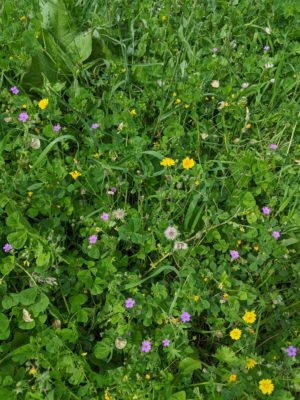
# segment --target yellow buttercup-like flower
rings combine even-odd
[[[49,103],[48,98],[42,98],[44,99],[40,100],[38,104],[39,108],[43,110],[47,108]]]
[[[170,167],[174,165],[175,165],[175,161],[171,158],[167,158],[169,157],[165,158],[160,162],[160,166],[161,165],[165,167]]]
[[[234,329],[230,331],[230,337],[234,340],[239,340],[241,338],[242,332],[240,329],[236,328],[234,328]]]
[[[151,379],[151,375],[147,373],[145,376],[145,378],[146,380],[150,380]]]
[[[271,379],[263,379],[259,381],[259,387],[260,391],[264,394],[271,395],[274,390],[274,384],[273,384]]]
[[[37,373],[37,371],[35,367],[31,367],[33,368],[30,368],[29,373],[30,375],[35,376]]]
[[[194,295],[194,301],[197,302],[199,301],[200,297],[199,295]]]
[[[137,115],[136,109],[133,109],[130,111],[130,115],[133,117]]]
[[[175,102],[178,106],[181,102],[181,99],[177,98],[175,101]]]
[[[189,169],[193,168],[195,164],[195,161],[192,159],[188,157],[186,157],[182,162],[182,164],[183,168],[188,170]]]
[[[250,358],[247,358],[246,364],[246,368],[249,369],[250,369],[254,368],[257,363],[254,359]]]
[[[108,391],[105,391],[104,396],[104,400],[112,400],[112,397],[110,396]]]
[[[256,320],[256,315],[255,311],[246,311],[243,317],[242,318],[246,323],[250,323],[251,324],[255,322]]]
[[[80,175],[81,177],[81,173],[79,171],[75,170],[69,173],[71,175],[74,180],[76,180]]]
[[[229,376],[228,382],[230,382],[231,383],[236,381],[237,379],[237,375],[235,374],[233,374]]]

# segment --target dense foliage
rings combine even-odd
[[[300,397],[299,337],[300,271],[299,255],[300,209],[299,199],[300,149],[299,135],[300,31],[300,3],[292,0],[123,1],[71,0],[3,0],[0,5],[1,38],[0,139],[0,235],[1,241],[0,284],[0,398],[8,400],[50,399],[161,400],[252,400],[257,399],[292,400]]]

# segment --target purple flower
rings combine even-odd
[[[93,235],[89,237],[89,244],[91,244],[92,245],[96,243],[98,239],[97,235]]]
[[[262,208],[262,213],[265,215],[269,215],[271,211],[270,208],[269,208],[266,206]]]
[[[61,126],[58,122],[57,124],[53,126],[53,131],[58,132],[61,130]]]
[[[21,112],[18,117],[18,120],[22,122],[26,122],[29,118],[28,114],[25,112]]]
[[[212,54],[216,54],[218,51],[219,50],[215,47],[214,46],[211,50]]]
[[[292,346],[289,346],[286,350],[287,353],[289,357],[295,357],[297,354],[297,348],[291,345]]]
[[[136,303],[134,299],[130,298],[127,298],[125,301],[125,307],[128,308],[133,308],[135,304]]]
[[[281,235],[279,231],[273,231],[272,235],[275,240],[276,238],[276,240],[280,238]]]
[[[239,252],[235,250],[231,250],[230,253],[230,257],[231,255],[232,260],[235,260],[239,258]]]
[[[180,317],[182,322],[189,322],[191,318],[190,314],[189,313],[185,311],[185,312],[182,313]]]
[[[115,193],[117,192],[117,188],[116,187],[112,187],[111,190],[114,194]]]
[[[97,123],[93,123],[91,126],[92,129],[96,129],[99,128],[100,125]]]
[[[162,341],[163,347],[168,347],[170,344],[170,340],[169,339],[165,339]]]
[[[19,90],[16,86],[13,86],[13,88],[12,86],[10,90],[13,94],[17,95],[19,92]]]
[[[102,213],[100,217],[103,221],[107,221],[109,218],[109,214],[104,212],[105,213]]]
[[[270,46],[269,45],[265,45],[263,48],[264,51],[266,52],[270,50]]]
[[[5,251],[6,253],[12,250],[13,250],[13,248],[11,244],[7,243],[3,246],[4,253]]]
[[[150,341],[145,340],[142,342],[141,351],[146,353],[150,352],[152,346],[150,342]]]
[[[278,147],[278,145],[274,144],[270,144],[270,146],[269,146],[271,150],[276,150]]]

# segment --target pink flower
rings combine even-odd
[[[276,240],[280,238],[281,235],[279,231],[273,231],[272,235],[275,240],[276,238]]]
[[[230,257],[231,255],[232,260],[235,260],[239,258],[239,252],[235,250],[231,250],[230,253]]]
[[[177,229],[171,226],[169,226],[169,228],[168,226],[164,232],[165,237],[169,240],[173,240],[178,236],[178,232]]]
[[[25,112],[21,112],[18,117],[18,120],[22,122],[26,122],[29,118],[29,115]]]
[[[146,340],[145,340],[142,342],[141,351],[146,353],[150,352],[150,351],[152,347],[151,342]]]
[[[270,208],[269,208],[265,206],[265,207],[262,208],[262,213],[265,215],[269,215],[271,211]]]
[[[275,144],[270,144],[270,146],[269,146],[271,150],[275,150],[279,147]]]
[[[57,132],[61,130],[61,126],[58,122],[57,124],[53,126],[53,131]]]
[[[12,86],[10,90],[13,94],[18,95],[19,91],[19,89],[15,86],[13,86],[13,88]]]
[[[97,123],[93,123],[91,126],[92,129],[96,129],[99,128],[100,125]]]
[[[127,298],[125,301],[125,307],[128,308],[133,308],[135,304],[136,303],[134,299],[130,298]]]
[[[162,343],[164,347],[168,347],[170,344],[170,340],[168,339],[164,339],[162,342]]]
[[[190,314],[187,312],[183,312],[180,317],[182,322],[189,322],[191,318]]]
[[[13,248],[11,244],[7,243],[3,246],[3,248],[4,252],[8,252],[12,250],[13,250]]]
[[[100,217],[103,221],[107,221],[109,218],[109,214],[104,212],[105,213],[102,213]]]
[[[96,244],[96,243],[98,239],[97,235],[93,235],[89,237],[89,244],[93,245]]]

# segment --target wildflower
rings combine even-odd
[[[235,374],[233,374],[229,376],[228,382],[231,383],[236,381],[237,379],[237,375]]]
[[[4,253],[5,251],[6,253],[12,250],[13,250],[13,246],[11,244],[7,243],[3,246]]]
[[[104,213],[101,214],[100,217],[103,221],[107,221],[109,218],[109,214],[104,212]]]
[[[26,109],[27,107],[26,103],[25,105],[24,103],[21,107],[22,109]]]
[[[274,64],[269,62],[264,65],[264,66],[266,69],[270,69],[274,67]]]
[[[100,159],[101,154],[98,152],[97,151],[94,155],[94,157],[98,159],[99,157]]]
[[[191,106],[189,104],[185,104],[184,107],[186,109],[187,109]]]
[[[178,106],[181,102],[181,99],[179,98],[178,97],[175,101],[175,102]]]
[[[161,165],[165,167],[170,167],[174,165],[175,165],[175,161],[171,158],[165,157],[167,158],[165,158],[160,162],[160,166]]]
[[[273,231],[272,235],[275,240],[276,238],[276,240],[280,238],[281,235],[279,231]]]
[[[78,177],[82,175],[81,174],[79,171],[75,170],[69,173],[75,181],[76,180],[77,180]]]
[[[265,206],[262,208],[262,213],[265,215],[269,215],[271,211],[269,207]]]
[[[219,88],[220,84],[221,83],[217,80],[213,80],[211,83],[211,86],[214,88]]]
[[[272,31],[270,27],[266,27],[265,30],[265,31],[269,36],[272,32]]]
[[[246,364],[246,368],[249,369],[250,369],[254,368],[257,363],[254,359],[250,358],[247,358]]]
[[[246,323],[250,323],[250,324],[254,323],[256,319],[256,315],[255,311],[246,311],[243,317],[242,318]]]
[[[249,129],[253,126],[249,123],[247,123],[245,127],[247,129]]]
[[[134,117],[137,115],[136,109],[132,109],[130,112],[130,114],[133,118]]]
[[[184,322],[189,322],[191,318],[190,314],[189,313],[185,311],[185,312],[182,313],[180,317],[181,321]]]
[[[265,394],[271,395],[274,390],[274,386],[271,379],[263,379],[259,381],[259,388],[262,393]]]
[[[21,122],[25,122],[29,119],[29,115],[25,112],[21,112],[18,117],[18,120]]]
[[[260,250],[259,249],[259,246],[257,245],[253,245],[253,249],[256,251]]]
[[[146,380],[150,380],[151,379],[151,375],[147,373],[146,375],[145,373],[145,378]]]
[[[270,50],[270,46],[268,45],[266,45],[263,47],[263,51],[266,52]]]
[[[127,340],[126,339],[121,337],[117,337],[115,341],[115,347],[118,349],[123,349],[125,348],[127,344]]]
[[[234,328],[234,329],[230,331],[230,337],[234,340],[239,340],[241,338],[242,332],[240,329],[236,328]]]
[[[231,250],[230,253],[230,257],[231,255],[232,260],[235,260],[239,258],[239,252],[235,250]]]
[[[91,129],[97,129],[101,126],[97,123],[94,123],[91,125]]]
[[[122,131],[124,129],[125,125],[122,121],[121,124],[120,122],[117,128],[118,131]]]
[[[120,208],[115,210],[114,209],[113,214],[112,212],[114,218],[118,220],[123,220],[125,218],[126,214],[125,210]]]
[[[207,133],[203,133],[202,132],[201,137],[203,140],[207,139],[209,135]]]
[[[28,323],[29,322],[33,322],[33,318],[32,320],[30,313],[25,309],[23,309],[23,318],[24,322]]]
[[[26,16],[21,16],[20,19],[21,22],[27,21],[25,20],[27,19]]]
[[[92,245],[96,244],[97,240],[98,240],[98,236],[96,235],[91,235],[89,238],[89,244]]]
[[[104,394],[104,400],[112,400],[112,397],[110,396],[108,391],[106,390]]]
[[[61,321],[57,319],[53,321],[52,326],[54,329],[60,329],[61,327]]]
[[[30,143],[30,147],[34,149],[39,149],[41,145],[40,139],[38,138],[32,138],[31,142]]]
[[[19,89],[15,86],[13,86],[13,88],[12,86],[10,90],[13,94],[18,95],[19,91]]]
[[[241,88],[244,89],[248,88],[249,87],[249,83],[248,82],[244,82],[241,84]]]
[[[117,192],[117,188],[116,187],[112,187],[111,190],[114,194],[115,193]]]
[[[165,234],[166,239],[170,240],[174,240],[178,235],[178,232],[176,228],[171,226],[169,226],[169,228],[168,226],[164,232],[164,236]]]
[[[291,357],[295,357],[297,354],[297,348],[291,345],[286,349],[286,351],[288,356]]]
[[[175,242],[174,245],[173,249],[174,251],[179,250],[186,250],[188,248],[188,244],[184,242]]]
[[[170,340],[169,339],[165,339],[162,341],[163,347],[168,347],[170,344]]]
[[[61,125],[58,123],[53,126],[53,131],[58,132],[61,130]]]
[[[194,299],[195,302],[198,302],[200,298],[200,296],[198,295],[194,295],[193,299]]]
[[[270,146],[269,146],[271,150],[275,150],[279,147],[275,144],[270,144]]]
[[[49,103],[48,98],[42,98],[44,99],[40,100],[38,104],[39,108],[43,110],[47,108]]]
[[[35,376],[37,373],[37,369],[35,367],[31,367],[29,371],[29,375]]]
[[[183,168],[187,170],[193,168],[195,164],[195,161],[192,159],[188,157],[186,157],[182,162],[182,164]]]
[[[218,48],[214,47],[211,49],[212,54],[216,54],[218,52]]]
[[[135,303],[136,303],[134,299],[130,298],[127,298],[125,301],[125,306],[127,309],[132,308],[134,307]]]
[[[146,353],[150,352],[150,351],[152,347],[151,342],[147,340],[145,340],[142,342],[141,351]]]

